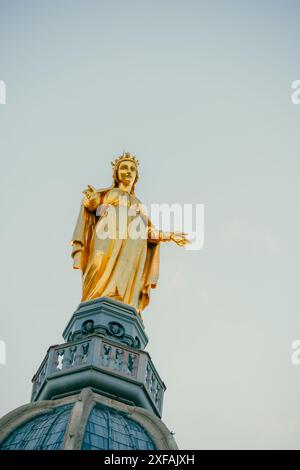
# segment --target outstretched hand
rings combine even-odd
[[[187,235],[186,233],[180,232],[173,232],[171,235],[171,240],[175,242],[178,246],[184,246],[191,242],[188,240]]]

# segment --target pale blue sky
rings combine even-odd
[[[0,365],[1,396],[0,415],[30,400],[31,380],[49,345],[62,342],[61,333],[80,300],[80,273],[72,271],[69,244],[83,189],[88,183],[100,187],[111,185],[110,161],[125,149],[136,154],[142,166],[136,194],[146,203],[205,203],[205,249],[191,253],[173,245],[163,245],[159,285],[144,316],[150,341],[148,350],[168,388],[165,398],[164,419],[181,448],[300,448],[300,368],[291,364],[291,342],[300,338],[299,299],[299,143],[300,105],[291,105],[291,81],[300,79],[299,44],[300,3],[295,0],[162,1],[0,0],[0,77],[7,85],[7,105],[0,105],[1,206],[2,228],[0,235],[2,250],[0,339],[7,343],[7,366]]]

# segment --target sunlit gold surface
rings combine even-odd
[[[113,162],[113,185],[109,188],[97,190],[89,184],[85,191],[79,215],[72,239],[73,248],[72,253],[74,269],[81,269],[83,278],[82,301],[88,300],[104,296],[111,297],[134,307],[140,312],[148,305],[151,289],[157,286],[159,270],[159,253],[160,243],[166,241],[173,241],[182,247],[188,242],[184,233],[173,232],[169,233],[158,231],[144,213],[142,219],[146,221],[148,239],[114,238],[102,239],[99,235],[105,228],[105,213],[99,216],[96,212],[97,206],[113,205],[117,213],[120,209],[120,201],[128,207],[141,204],[134,191],[135,185],[138,179],[138,161],[130,154],[124,153],[122,157]],[[128,217],[129,224],[133,216]],[[118,233],[118,226],[115,233]]]

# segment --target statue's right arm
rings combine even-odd
[[[83,252],[82,254],[83,248],[83,246],[81,242],[75,241],[71,243],[73,247],[72,251],[73,265],[73,269],[82,269],[82,258]]]
[[[87,210],[91,212],[94,212],[100,204],[100,195],[98,192],[95,196],[88,198],[85,195],[84,200],[84,205]]]
[[[88,186],[87,190],[84,191],[84,197],[81,203],[81,207],[75,228],[73,234],[71,243],[72,247],[73,269],[78,269],[84,272],[87,261],[87,254],[89,247],[84,245],[89,243],[87,237],[91,227],[95,222],[95,212],[101,201],[101,193],[91,186]]]

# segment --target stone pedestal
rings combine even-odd
[[[67,341],[71,341],[79,339],[90,333],[97,333],[115,341],[119,343],[124,344],[135,349],[144,349],[148,342],[148,338],[145,333],[142,321],[134,308],[130,306],[106,297],[102,297],[91,301],[82,302],[72,316],[63,333],[63,338]]]
[[[148,341],[141,319],[133,308],[109,298],[103,297],[95,300],[81,303],[71,318],[63,334],[66,342],[49,348],[46,356],[33,379],[32,401],[58,399],[77,393],[84,388],[89,387],[95,392],[130,405],[135,405],[143,408],[161,418],[165,386],[155,368],[148,353],[144,349]]]

